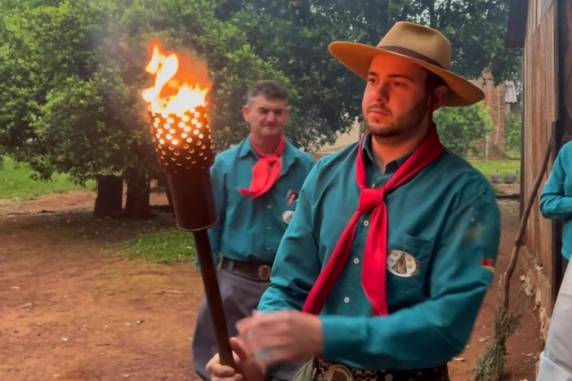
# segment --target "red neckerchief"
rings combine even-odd
[[[281,140],[273,153],[268,155],[264,154],[251,140],[250,143],[253,149],[258,156],[258,160],[252,169],[252,177],[250,185],[248,189],[240,189],[240,194],[244,196],[249,196],[255,199],[267,193],[275,184],[279,179],[282,167],[282,162],[281,158],[285,148],[285,138],[281,136]]]
[[[388,307],[386,291],[386,267],[388,220],[385,202],[385,197],[390,193],[411,180],[420,172],[440,156],[443,150],[434,125],[414,152],[382,188],[368,188],[365,167],[363,160],[363,138],[358,147],[355,172],[357,186],[360,190],[359,205],[344,230],[328,262],[318,277],[305,302],[303,311],[314,314],[319,314],[338,279],[342,273],[348,260],[358,223],[362,215],[371,212],[370,230],[367,235],[362,269],[362,287],[373,309],[373,314],[383,316],[388,314]]]

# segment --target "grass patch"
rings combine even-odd
[[[193,261],[196,256],[193,234],[189,232],[184,232],[173,228],[152,233],[141,234],[127,242],[125,253],[128,258],[141,258],[151,262],[167,264],[178,262],[184,262]]]
[[[496,175],[503,179],[507,176],[516,176],[516,182],[520,182],[520,160],[481,160],[471,159],[468,161],[488,179],[490,180],[493,175]]]
[[[67,175],[57,173],[53,175],[51,180],[44,181],[40,180],[35,180],[31,177],[33,172],[27,164],[17,163],[10,158],[4,157],[0,164],[0,199],[31,199],[45,194],[71,192],[72,191],[93,190],[95,187],[95,181],[88,181],[85,187],[74,183]]]

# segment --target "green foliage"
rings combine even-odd
[[[141,258],[152,262],[169,264],[170,263],[194,261],[196,254],[194,244],[193,235],[189,233],[173,229],[170,229],[152,233],[141,234],[127,242],[125,250],[125,255],[129,258]]]
[[[311,149],[334,140],[337,132],[347,130],[350,126],[354,116],[360,113],[359,106],[364,83],[348,71],[327,53],[327,44],[336,39],[358,37],[358,34],[353,34],[347,24],[334,22],[335,14],[322,12],[316,7],[312,12],[313,6],[302,2],[278,1],[269,2],[261,1],[244,1],[241,10],[229,16],[228,22],[232,22],[247,35],[248,40],[252,45],[252,50],[265,61],[272,63],[290,80],[291,106],[291,120],[287,129],[287,133],[294,143]]]
[[[520,160],[482,160],[470,159],[470,163],[488,179],[490,179],[494,176],[497,176],[502,181],[508,176],[514,176],[516,182],[520,182],[520,177],[517,175],[520,171]]]
[[[450,40],[453,46],[453,66],[455,70],[470,78],[475,78],[481,75],[483,68],[490,67],[496,79],[501,80],[518,76],[520,62],[519,51],[506,48],[504,38],[506,34],[508,14],[508,3],[502,0],[380,0],[373,5],[369,2],[338,0],[308,0],[304,1],[280,0],[269,1],[265,0],[219,0],[218,11],[227,15],[238,9],[251,11],[256,10],[261,17],[270,17],[274,22],[271,29],[267,29],[268,23],[259,24],[261,42],[254,45],[267,46],[268,51],[274,47],[264,36],[268,36],[268,40],[287,41],[268,30],[281,34],[281,29],[276,27],[276,20],[286,20],[296,27],[287,29],[296,50],[311,51],[312,43],[323,53],[328,43],[335,39],[353,40],[375,45],[395,21],[411,21],[429,25],[443,32]],[[314,63],[313,55],[293,55],[292,57],[301,57]],[[298,30],[308,28],[302,33],[298,34]],[[308,40],[308,35],[314,38]],[[287,45],[288,51],[292,47]],[[324,61],[324,57],[318,62]]]
[[[506,145],[507,153],[516,156],[520,156],[521,147],[522,139],[522,115],[519,113],[511,113],[508,118],[506,126]]]
[[[29,165],[14,162],[11,158],[5,157],[0,164],[0,200],[12,199],[31,199],[46,194],[67,192],[71,191],[94,190],[94,185],[93,181],[88,182],[83,186],[77,184],[73,182],[68,175],[58,173],[54,174],[49,181],[41,181],[35,178]]]
[[[448,1],[424,0],[380,0],[373,6],[367,2],[360,2],[311,0],[305,1],[279,0],[218,0],[215,12],[220,18],[237,26],[239,30],[245,33],[254,53],[275,66],[290,80],[291,88],[300,95],[292,100],[293,112],[288,131],[295,143],[311,148],[333,140],[338,132],[342,132],[350,127],[353,117],[360,114],[359,106],[363,89],[363,82],[344,68],[326,53],[328,44],[335,40],[350,40],[373,44],[397,21],[404,20],[424,23],[442,30],[453,43],[453,67],[461,74],[471,78],[479,78],[484,68],[490,68],[497,80],[514,77],[519,73],[519,51],[509,52],[504,43],[508,13],[506,2],[499,0],[452,0]]]
[[[507,11],[505,2],[500,0],[452,0],[448,1],[382,0],[376,3],[314,0],[131,0],[126,2],[77,0],[5,0],[0,3],[0,156],[8,154],[20,161],[27,161],[42,178],[49,178],[54,171],[67,172],[77,181],[81,182],[101,174],[122,174],[128,171],[156,175],[158,170],[148,135],[140,92],[149,79],[143,71],[149,40],[157,37],[167,49],[191,49],[206,58],[214,84],[211,94],[211,121],[217,149],[222,149],[244,137],[248,133],[240,113],[246,88],[258,79],[277,79],[290,90],[291,119],[286,132],[294,143],[309,149],[334,140],[337,133],[348,129],[359,110],[364,83],[329,56],[327,46],[332,40],[351,40],[375,44],[396,20],[409,20],[429,24],[443,30],[454,46],[453,65],[465,76],[476,77],[488,66],[499,80],[516,72],[517,54],[507,52],[504,45]],[[464,130],[461,139],[473,142],[486,126],[475,130]],[[456,118],[444,116],[445,122]],[[464,152],[461,146],[450,147]]]
[[[144,51],[150,39],[159,37],[166,48],[180,50],[191,48],[206,58],[214,85],[211,94],[211,127],[213,131],[216,148],[223,149],[243,138],[248,133],[240,111],[244,103],[244,96],[248,87],[258,80],[272,78],[277,80],[290,88],[294,98],[296,93],[287,77],[280,71],[276,62],[264,60],[254,52],[250,43],[241,27],[230,21],[222,21],[216,18],[214,3],[209,1],[197,1],[184,3],[179,1],[165,0],[161,2],[149,0],[136,0],[125,11],[121,23],[130,51]],[[298,110],[291,110],[295,115]]]
[[[42,178],[49,178],[54,171],[67,172],[79,183],[101,174],[120,174],[133,166],[146,173],[156,173],[157,169],[143,118],[144,114],[140,98],[141,76],[125,55],[119,54],[120,47],[114,36],[118,10],[112,1],[91,2],[83,0],[54,2],[54,5],[40,5],[6,12],[3,19],[7,37],[0,51],[6,59],[5,64],[0,64],[0,75],[8,80],[3,80],[0,89],[0,146],[20,161],[26,160]]]
[[[452,107],[446,107],[439,110],[434,114],[434,120],[438,127],[440,137],[443,145],[455,153],[464,156],[469,154],[480,155],[486,135],[492,130],[493,124],[489,111],[481,102],[473,106],[460,108]]]

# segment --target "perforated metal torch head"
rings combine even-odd
[[[152,122],[151,128],[152,140],[162,168],[166,173],[178,227],[184,230],[194,231],[208,228],[216,223],[216,217],[212,195],[212,189],[209,169],[213,162],[212,139],[205,106],[200,105],[180,115],[171,114],[165,115],[151,112]]]

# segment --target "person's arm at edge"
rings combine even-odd
[[[566,146],[559,153],[553,164],[552,170],[543,190],[540,200],[540,210],[543,216],[547,218],[558,219],[562,219],[564,220],[572,217],[572,197],[566,197],[564,191],[564,187],[566,175],[565,161],[566,155]]]

